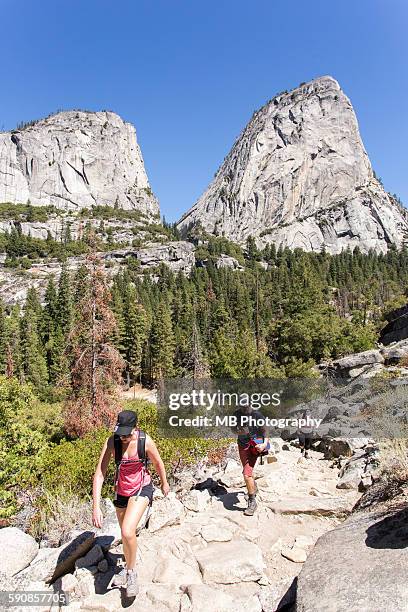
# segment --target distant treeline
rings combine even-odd
[[[260,251],[250,239],[245,250],[222,238],[211,238],[197,250],[201,267],[194,268],[189,277],[174,273],[163,264],[155,272],[155,279],[127,265],[114,279],[110,291],[109,305],[116,320],[116,328],[109,339],[124,359],[123,381],[150,384],[164,376],[191,376],[238,377],[311,375],[311,366],[320,360],[370,348],[374,345],[387,311],[407,301],[408,273],[408,250],[391,248],[387,254],[363,254],[357,249],[334,255],[277,249],[272,245]],[[11,370],[23,380],[32,382],[39,391],[52,390],[61,377],[69,378],[69,337],[75,322],[81,319],[80,301],[87,270],[82,266],[73,276],[64,269],[57,285],[51,278],[46,292],[45,305],[41,305],[34,289],[29,291],[24,309],[2,307],[0,314],[0,373]],[[218,269],[215,264],[221,252],[235,257],[244,265],[244,270]]]

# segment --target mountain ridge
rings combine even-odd
[[[29,122],[9,132],[0,133],[0,202],[29,203],[36,205],[53,205],[62,210],[73,211],[98,205],[105,205],[139,211],[151,218],[159,216],[159,204],[152,192],[146,173],[142,154],[138,143],[134,126],[111,111],[95,112],[74,110],[54,113],[45,118]]]
[[[252,234],[260,247],[271,242],[292,248],[300,247],[306,250],[318,250],[324,248],[333,253],[358,245],[364,252],[372,248],[385,252],[390,244],[401,245],[404,232],[408,227],[406,214],[392,197],[387,194],[375,176],[360,136],[352,104],[333,77],[324,76],[302,84],[290,92],[281,92],[272,98],[252,116],[220,166],[208,188],[192,207],[179,220],[177,227],[186,235],[191,227],[201,225],[209,234],[222,235],[241,244]]]

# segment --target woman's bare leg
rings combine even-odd
[[[140,519],[149,503],[149,499],[146,497],[130,498],[121,523],[122,540],[127,569],[132,571],[135,567],[136,562],[137,544],[136,529]]]
[[[125,516],[126,511],[126,507],[122,508],[116,507],[116,513],[120,528],[122,529],[123,520]],[[126,550],[126,542],[122,540],[123,547],[125,559],[125,561],[127,557]]]

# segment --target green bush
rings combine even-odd
[[[120,219],[138,221],[142,221],[145,216],[141,211],[135,210],[127,210],[113,207],[109,206],[103,206],[99,205],[91,208],[85,208],[81,209],[79,215],[85,218],[97,218],[106,220],[115,219]]]
[[[92,495],[92,478],[104,443],[109,434],[108,430],[102,429],[91,433],[83,438],[71,441],[65,440],[53,446],[43,455],[39,464],[39,471],[41,475],[41,484],[45,492],[56,493],[63,491],[65,495],[74,494],[84,497]],[[109,495],[112,489],[114,472],[114,465],[111,461],[104,487],[103,495]]]
[[[17,497],[18,493],[25,488],[37,483],[40,476],[38,469],[40,460],[49,446],[45,436],[41,432],[31,429],[26,423],[23,416],[37,400],[34,395],[30,386],[20,384],[17,379],[9,379],[0,375],[0,518],[12,516],[18,508]]]
[[[19,420],[32,430],[39,432],[44,435],[49,442],[57,442],[64,438],[64,433],[62,411],[62,407],[60,403],[56,402],[41,402],[36,400],[24,406],[19,413]]]
[[[0,203],[0,219],[10,219],[14,221],[42,222],[46,222],[50,215],[62,213],[61,211],[52,205],[44,206],[33,206],[29,204]]]

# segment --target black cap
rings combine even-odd
[[[126,436],[131,434],[137,423],[137,416],[136,412],[128,410],[124,410],[117,415],[117,421],[116,425],[114,429],[114,433],[120,436]]]

